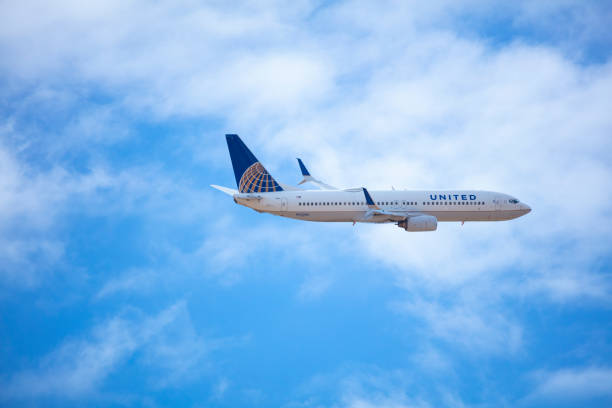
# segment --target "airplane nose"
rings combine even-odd
[[[531,207],[526,204],[522,204],[523,210],[525,215],[526,214],[528,213],[531,212]]]

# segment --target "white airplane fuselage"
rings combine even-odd
[[[488,221],[500,221],[514,219],[530,212],[530,207],[506,194],[494,192],[469,190],[470,191],[434,191],[430,190],[422,191],[396,190],[378,191],[372,190],[370,194],[375,204],[382,210],[407,215],[431,215],[441,222]],[[364,194],[361,188],[341,190],[295,190],[260,193],[241,193],[233,195],[235,202],[258,211],[300,220],[324,222],[368,222],[379,223],[394,222],[389,220],[373,218],[365,221],[364,216],[369,210],[364,198]]]

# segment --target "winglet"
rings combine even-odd
[[[310,174],[309,172],[300,158],[297,158],[298,163],[303,177],[302,181],[301,181],[297,184],[300,185],[307,182],[314,182],[315,180]]]
[[[314,178],[310,173],[300,158],[297,158],[298,163],[303,177],[302,181],[297,184],[300,185],[307,182],[311,182],[318,185],[320,187],[325,190],[337,190],[337,188]]]
[[[365,196],[366,202],[366,203],[370,209],[380,209],[374,202],[372,199],[372,198],[369,193],[365,187],[363,187],[363,191]]]
[[[297,158],[302,174],[304,177],[309,176],[311,176],[309,172],[305,166],[300,158]]]

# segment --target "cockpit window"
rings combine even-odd
[[[518,204],[519,202],[519,200],[515,199],[510,199],[509,202],[513,204]]]

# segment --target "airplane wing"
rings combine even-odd
[[[300,158],[297,158],[303,178],[303,180],[297,184],[299,185],[307,182],[311,182],[317,185],[324,190],[338,190],[338,188],[327,184],[312,177]]]
[[[390,212],[382,210],[369,210],[361,219],[361,221],[391,222],[397,222],[406,220],[409,216],[400,213]]]
[[[389,222],[403,221],[410,216],[400,212],[381,210],[375,203],[366,188],[362,188],[365,196],[366,202],[368,206],[368,210],[365,214],[360,221]]]
[[[366,222],[395,222],[404,221],[410,218],[425,215],[421,212],[407,211],[390,211],[381,209],[378,205],[376,205],[366,188],[362,187],[368,208],[368,210],[359,221]]]

